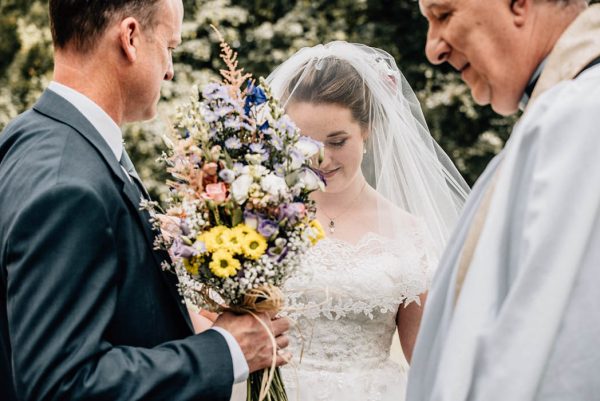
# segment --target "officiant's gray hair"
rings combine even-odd
[[[72,44],[76,50],[82,52],[87,52],[91,50],[99,37],[103,34],[110,22],[117,18],[123,18],[129,16],[136,18],[142,27],[152,28],[155,23],[155,18],[159,9],[158,5],[162,0],[86,0],[83,5],[81,0],[49,0],[50,25],[54,46],[60,49]]]

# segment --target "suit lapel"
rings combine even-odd
[[[69,102],[51,90],[46,90],[32,109],[40,113],[70,126],[78,132],[98,151],[115,178],[121,181],[122,189],[126,199],[136,211],[137,217],[142,227],[147,245],[152,253],[162,277],[166,281],[167,287],[174,298],[189,327],[193,329],[187,310],[177,289],[177,279],[175,274],[162,271],[162,263],[169,258],[166,252],[159,252],[154,249],[154,239],[156,234],[151,225],[149,213],[140,209],[141,194],[137,189],[134,183],[129,180],[109,146],[92,124]]]
[[[170,258],[166,252],[160,251],[154,249],[154,241],[157,233],[153,228],[150,222],[150,214],[145,210],[140,210],[140,202],[142,198],[142,194],[137,188],[135,183],[127,181],[123,186],[123,190],[130,204],[136,209],[138,217],[143,228],[144,234],[147,244],[151,250],[157,265],[161,270],[161,275],[166,282],[171,295],[173,296],[189,327],[193,332],[193,327],[186,307],[177,289],[178,280],[176,274],[168,271],[162,272],[162,265],[165,261],[169,262]]]

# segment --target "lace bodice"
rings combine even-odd
[[[288,314],[297,324],[298,330],[292,330],[292,347],[300,347],[304,344],[302,364],[326,365],[331,362],[329,369],[343,370],[360,361],[361,365],[372,362],[377,363],[387,359],[396,323],[396,315],[400,305],[419,301],[419,295],[427,289],[430,279],[431,258],[426,251],[420,231],[416,230],[404,238],[397,240],[390,240],[372,233],[367,234],[355,245],[333,238],[325,238],[309,251],[300,271],[287,281],[285,291],[288,297]]]
[[[372,233],[365,234],[356,245],[333,238],[325,238],[308,252],[300,270],[286,282],[287,313],[297,324],[290,332],[290,349],[294,355],[294,361],[282,371],[290,399],[306,401],[325,400],[364,401],[403,400],[405,375],[398,366],[389,359],[398,308],[413,302],[419,302],[419,295],[428,289],[434,260],[429,254],[421,230],[416,229],[400,239],[391,240]]]

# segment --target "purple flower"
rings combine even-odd
[[[276,150],[281,151],[283,148],[283,140],[277,135],[272,135],[269,140],[269,142]]]
[[[201,254],[206,252],[206,246],[204,242],[202,241],[198,241],[197,239],[192,246],[193,248],[196,252]]]
[[[209,100],[216,100],[221,99],[226,100],[230,100],[231,98],[228,88],[219,83],[208,83],[204,88],[202,92],[202,97]]]
[[[267,250],[267,253],[270,257],[275,258],[278,263],[282,261],[284,259],[288,252],[288,247],[286,246],[281,247],[277,246],[273,247],[272,247]]]
[[[226,140],[225,141],[225,147],[229,149],[240,149],[242,145],[240,140],[236,137],[231,137]]]
[[[248,123],[246,122],[242,122],[240,126],[246,130],[250,132],[254,132],[254,127]]]
[[[286,170],[284,165],[280,163],[278,163],[274,165],[273,168],[274,173],[278,176],[283,177],[285,176]]]
[[[178,239],[176,239],[171,246],[170,251],[174,256],[188,259],[197,254],[197,251],[193,247],[185,245]]]
[[[265,152],[265,151],[264,147],[262,143],[253,143],[251,144],[250,145],[250,149],[252,152],[261,154]]]
[[[270,220],[266,219],[260,219],[260,221],[258,227],[258,231],[262,236],[266,238],[269,238],[278,232],[278,225],[274,222]]]
[[[208,105],[203,105],[202,110],[201,108],[202,115],[204,119],[207,123],[210,123],[218,121],[219,117],[219,115],[212,110]]]
[[[232,170],[228,169],[224,169],[220,171],[218,175],[223,181],[227,183],[231,183],[233,182],[235,178],[235,174]]]
[[[188,224],[184,221],[183,220],[180,224],[180,227],[182,234],[186,236],[190,234],[190,229]]]
[[[239,130],[241,123],[238,118],[235,118],[231,119],[227,119],[224,123],[224,127],[230,129]]]
[[[253,229],[257,229],[258,227],[258,217],[255,213],[248,211],[244,211],[243,216],[244,222],[245,224]]]
[[[234,112],[234,108],[232,106],[228,105],[226,106],[222,106],[218,107],[214,110],[215,114],[219,116],[219,117],[223,117],[233,112]]]
[[[287,115],[284,115],[278,120],[276,124],[276,128],[283,133],[289,138],[293,138],[296,133],[298,129],[296,126]]]
[[[305,205],[303,203],[295,202],[297,203],[283,204],[279,206],[279,217],[282,221],[285,218],[293,224],[303,217],[306,211]]]

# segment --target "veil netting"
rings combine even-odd
[[[309,75],[319,73],[330,63],[347,63],[359,74],[368,103],[369,123],[369,134],[366,145],[367,150],[362,163],[362,171],[368,183],[393,206],[420,218],[427,230],[434,258],[439,256],[456,222],[469,191],[468,186],[450,159],[431,136],[416,95],[398,68],[392,56],[385,51],[360,44],[355,44],[342,41],[335,41],[327,44],[302,49],[272,72],[267,79],[273,94],[279,98],[283,107],[293,102],[296,90]],[[387,212],[379,214],[380,232],[392,237],[403,228]]]

